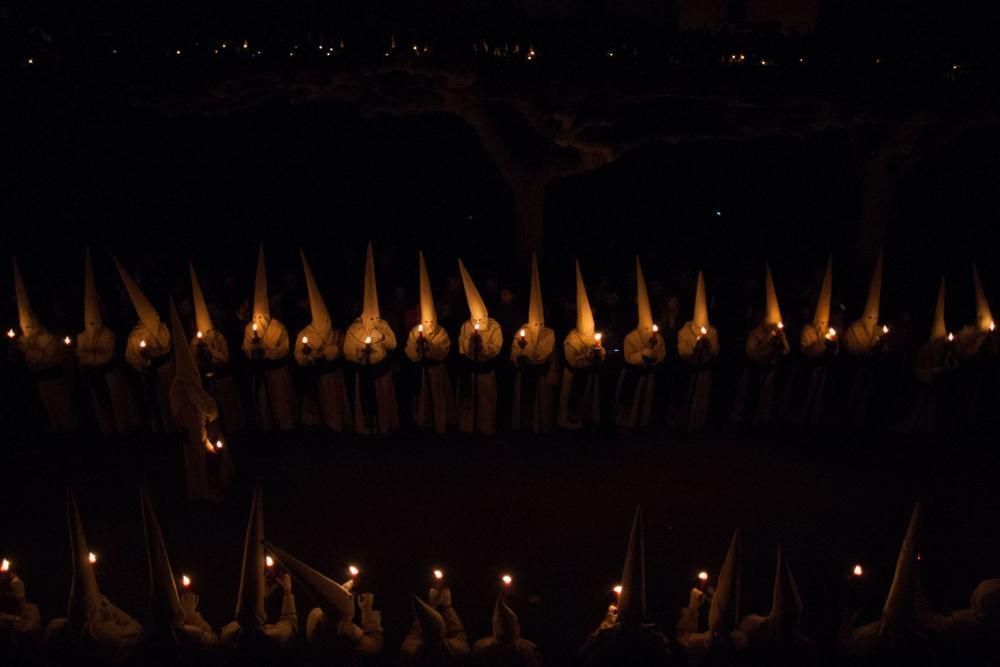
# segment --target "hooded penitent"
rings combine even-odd
[[[40,333],[43,329],[31,306],[16,259],[13,259],[13,271],[15,287],[15,292],[18,310],[19,320],[19,326],[25,338],[29,338],[35,334]]]
[[[264,580],[263,519],[262,492],[259,485],[255,487],[244,545],[240,586],[235,614],[236,620],[243,630],[258,628],[266,623],[266,616],[264,600]]]
[[[352,594],[340,584],[330,579],[311,567],[265,540],[264,545],[266,550],[289,574],[298,586],[307,591],[317,602],[327,620],[335,623],[351,620],[354,615],[354,604]]]
[[[764,322],[769,325],[776,326],[782,323],[782,319],[772,275],[769,266],[766,267],[766,306]]]
[[[821,334],[825,332],[829,328],[832,293],[832,255],[828,260],[824,277],[817,302],[813,321],[813,325],[817,332]]]
[[[594,318],[586,291],[578,259],[575,261],[576,279],[576,308],[577,312],[576,329],[580,335],[586,342],[590,342],[593,338],[595,333],[595,323]]]
[[[470,314],[470,321],[474,324],[485,325],[488,317],[487,309],[471,277],[467,271],[461,259],[458,262],[465,293]]]
[[[544,327],[544,310],[540,285],[540,281],[536,255],[532,252],[531,269],[531,280],[528,317],[528,326],[532,328],[536,334]]]
[[[367,250],[365,270],[363,300],[362,323],[364,328],[367,333],[371,333],[380,318],[372,244],[369,242]]]
[[[880,298],[882,282],[883,259],[880,251],[870,282],[869,289],[863,314],[863,320],[866,331],[870,335],[873,333],[879,318]]]
[[[941,340],[947,337],[948,333],[945,321],[945,280],[942,276],[939,287],[935,309],[935,313],[930,336],[931,341]]]
[[[330,330],[331,326],[331,319],[328,310],[314,278],[309,264],[303,251],[300,248],[300,256],[304,272],[308,295],[312,320],[311,325],[313,329],[322,334],[324,334]]]
[[[439,612],[421,600],[418,596],[412,595],[411,598],[415,620],[420,628],[424,644],[443,641],[446,633],[446,625],[443,617]]]
[[[418,255],[419,265],[419,278],[421,322],[425,331],[429,334],[435,331],[437,326],[437,318],[432,290],[423,254],[419,251]]]
[[[259,327],[264,328],[270,321],[269,303],[265,260],[263,244],[261,244],[259,248],[256,270],[252,319]]]
[[[781,639],[794,637],[798,635],[802,606],[801,600],[794,578],[779,546],[777,554],[777,560],[771,610],[769,614],[769,622],[776,637]]]
[[[734,533],[724,562],[719,575],[717,587],[710,606],[708,623],[710,632],[721,635],[727,635],[736,629],[739,621],[741,558],[741,550],[740,533],[738,528]]]
[[[124,285],[138,317],[147,330],[154,333],[158,331],[160,326],[160,317],[139,287],[125,270],[115,257],[112,258],[118,270]]]
[[[705,286],[702,272],[699,271],[697,279],[694,312],[692,323],[699,331],[703,327],[707,329],[709,324],[707,301]]]
[[[192,287],[193,301],[197,331],[206,335],[212,331],[214,327],[206,301],[194,268],[193,264],[189,263],[189,267],[190,279]]]
[[[636,275],[637,293],[636,300],[638,312],[638,330],[643,333],[650,331],[653,325],[653,318],[646,285],[639,258],[637,255],[636,260]]]
[[[889,626],[910,621],[913,610],[913,604],[916,587],[916,573],[918,553],[921,508],[918,502],[912,511],[905,536],[898,555],[896,567],[891,586],[883,608],[882,621]]]
[[[176,581],[173,574],[157,516],[145,488],[140,488],[140,497],[151,585],[150,602],[150,618],[153,626],[164,630],[168,630],[183,624],[184,616],[176,586]]]
[[[980,331],[989,332],[995,327],[994,322],[986,296],[975,264],[973,264],[973,276],[976,301],[977,319],[977,325]]]
[[[174,303],[171,296],[170,302],[172,338],[174,339],[174,354],[175,382],[181,383],[201,389],[202,385],[201,378],[193,352],[186,336]]]
[[[84,328],[86,333],[92,337],[102,328],[102,321],[98,296],[93,271],[89,247],[85,252],[84,300]]]
[[[518,618],[514,611],[505,603],[502,597],[498,597],[494,609],[492,620],[492,633],[495,640],[502,643],[512,643],[517,641],[520,637],[520,627]]]
[[[621,591],[618,607],[618,620],[624,625],[639,625],[645,620],[646,606],[645,583],[644,530],[644,524],[642,507],[638,506],[635,512],[631,529],[621,581]]]
[[[97,612],[102,602],[93,566],[89,560],[89,550],[76,501],[73,492],[67,488],[67,515],[73,579],[71,584],[67,617],[69,624],[77,630],[81,629]]]

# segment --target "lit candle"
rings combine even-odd
[[[597,334],[596,332],[594,337],[595,341],[594,347],[598,348],[601,347],[601,343],[603,335],[602,333],[598,332]]]
[[[11,563],[7,558],[5,558],[0,561],[0,572],[6,572],[10,571]]]
[[[141,339],[139,343],[140,350],[141,349],[146,349],[147,345],[145,339]]]
[[[216,443],[215,444],[215,449],[218,450],[222,450],[224,445],[223,446],[223,442],[221,439],[217,439]]]
[[[526,337],[526,330],[523,328],[521,328],[518,334],[521,339],[525,339]]]
[[[349,565],[348,570],[351,576],[352,590],[357,591],[359,586],[359,580],[360,570],[354,565]]]
[[[265,558],[265,564],[267,568],[273,568],[275,563],[273,559],[270,555],[266,555]]]
[[[433,587],[438,589],[443,588],[443,584],[444,572],[440,569],[433,569],[432,573],[434,580]]]
[[[861,577],[862,576],[864,572],[862,567],[860,564],[856,564],[853,568],[852,572],[853,576],[857,577]]]
[[[97,560],[97,555],[93,552],[89,552],[88,555],[88,562],[91,564],[96,564]]]
[[[884,334],[888,334],[889,332],[889,328],[887,325],[883,325],[882,329],[882,333]]]
[[[480,330],[480,323],[476,322],[473,326],[475,332],[478,334]]]
[[[658,325],[653,323],[652,328],[653,333],[658,333],[659,329]]]
[[[950,342],[953,342],[955,337],[953,333],[949,332],[947,336],[947,340]]]
[[[7,336],[10,340],[14,340],[16,337],[16,333],[14,329],[10,328],[7,332]]]
[[[615,594],[618,600],[620,600],[620,597],[623,589],[622,585],[619,584],[615,586],[612,589]]]
[[[372,343],[372,337],[370,336],[366,336],[364,340],[364,344],[369,347]]]
[[[780,330],[781,330],[785,327],[784,326],[783,322],[779,321],[777,324],[777,328]]]
[[[191,578],[187,574],[182,574],[181,579],[181,584],[185,589],[189,588],[192,582]]]
[[[199,330],[196,333],[196,338],[200,340],[203,338],[203,332]]]
[[[308,345],[308,336],[303,335],[301,341],[303,345]]]
[[[70,346],[72,342],[71,338],[68,336],[66,336],[63,340],[63,341],[66,346]]]
[[[420,337],[422,337],[424,332],[424,328],[423,324],[418,324],[417,330]]]
[[[705,326],[701,326],[700,329],[700,335],[705,336],[703,335],[707,335],[708,331],[706,327]]]
[[[258,325],[255,321],[252,324],[252,331],[255,339],[258,337]]]
[[[834,327],[830,327],[827,331],[825,338],[832,341],[836,339],[837,333]]]
[[[706,583],[708,580],[709,576],[707,571],[700,571],[697,576],[699,582]]]
[[[995,329],[995,322],[991,321],[989,325],[989,331],[993,332]]]

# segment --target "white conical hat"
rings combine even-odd
[[[783,555],[782,549],[778,547],[776,568],[771,610],[769,614],[770,621],[778,634],[789,636],[797,634],[800,621],[802,605],[797,586],[786,560]]]
[[[71,585],[67,615],[68,622],[75,628],[81,628],[98,610],[101,604],[101,596],[93,566],[89,560],[89,550],[73,490],[67,489],[67,514],[73,578]]]
[[[420,306],[421,318],[421,322],[426,329],[431,330],[436,325],[437,319],[433,293],[428,274],[424,257],[422,252],[418,252],[419,273]]]
[[[529,326],[541,328],[544,324],[544,312],[537,259],[535,253],[532,253],[531,266],[531,283],[529,301],[528,322]]]
[[[159,328],[160,322],[160,318],[158,314],[141,290],[124,268],[119,262],[116,257],[111,256],[118,270],[125,287],[139,319],[148,330],[155,333]]]
[[[34,330],[40,328],[40,323],[31,306],[19,268],[16,259],[13,259],[13,270],[15,286],[15,294],[17,303],[19,318],[19,326],[25,336],[30,336]]]
[[[931,332],[930,338],[932,341],[946,337],[948,333],[945,321],[945,279],[943,276],[940,282]]]
[[[638,330],[643,331],[651,329],[653,325],[653,318],[647,288],[638,254],[636,257],[636,275],[637,295],[636,300],[638,312]]]
[[[989,331],[994,322],[975,262],[973,264],[973,274],[976,299],[977,321],[977,325],[981,331]]]
[[[102,326],[102,320],[98,295],[92,265],[90,251],[88,247],[85,251],[84,301],[84,323],[85,331],[92,332],[99,330]]]
[[[192,263],[189,263],[190,282],[191,280],[196,326],[198,331],[206,334],[214,329],[209,309]]]
[[[329,620],[336,621],[351,620],[354,615],[354,604],[352,594],[340,584],[330,579],[308,565],[265,540],[264,545],[267,552],[286,570],[299,586],[315,599]]]
[[[442,615],[436,610],[421,600],[418,596],[412,595],[411,598],[415,618],[421,630],[423,642],[440,641],[444,639],[446,630],[446,626]]]
[[[576,280],[576,306],[577,314],[576,329],[578,333],[585,337],[592,336],[595,332],[595,323],[594,318],[586,291],[578,259],[575,260]]]
[[[312,322],[312,327],[322,332],[328,331],[331,327],[331,319],[328,310],[314,278],[309,263],[304,253],[300,248],[300,256],[304,272],[310,306]]]
[[[898,555],[896,567],[890,590],[883,608],[883,618],[887,623],[891,624],[904,619],[906,614],[912,612],[914,594],[916,587],[916,575],[919,541],[921,507],[917,502],[912,511],[905,536]]]
[[[261,318],[266,322],[270,319],[269,303],[265,260],[263,244],[260,243],[256,268],[254,297],[252,314],[254,319]]]
[[[771,271],[768,264],[766,271],[766,298],[765,321],[767,324],[776,325],[782,322],[782,319],[778,303],[777,296]]]
[[[264,555],[262,542],[264,538],[263,523],[262,490],[258,484],[254,492],[244,545],[240,586],[235,614],[236,620],[244,630],[258,627],[266,623],[266,613],[264,599]]]
[[[460,258],[458,263],[470,314],[470,320],[474,322],[484,322],[488,316],[487,308],[481,297],[479,292]]]
[[[705,286],[702,271],[698,272],[694,309],[694,313],[692,323],[695,327],[699,328],[703,327],[707,328],[709,324],[707,300]]]
[[[502,597],[498,597],[495,606],[492,618],[492,633],[495,641],[507,643],[514,642],[520,637],[520,629],[519,620],[516,614],[504,601]]]
[[[644,527],[642,507],[638,506],[635,512],[631,529],[621,581],[621,593],[619,597],[618,612],[618,617],[621,623],[635,625],[640,624],[645,620],[646,610],[644,538]]]
[[[365,269],[362,320],[367,327],[370,322],[380,319],[377,289],[376,285],[375,272],[372,244],[369,242],[367,250]]]
[[[868,332],[871,333],[878,322],[880,305],[880,299],[882,283],[883,261],[883,257],[880,250],[872,275],[870,282],[869,289],[863,314],[863,321]]]
[[[201,388],[202,384],[200,374],[194,354],[191,348],[173,301],[171,296],[169,303],[171,318],[171,336],[174,341],[174,353],[175,381]]]
[[[829,327],[832,293],[832,254],[828,261],[816,306],[813,323],[816,328],[824,331]]]
[[[150,499],[144,487],[140,487],[140,500],[151,583],[150,604],[150,615],[153,625],[163,628],[181,625],[185,614],[181,607],[174,577],[158,520]]]
[[[741,545],[739,529],[734,532],[723,566],[720,571],[717,587],[710,606],[708,623],[710,630],[718,634],[727,634],[736,629],[739,618],[741,566],[740,560]]]

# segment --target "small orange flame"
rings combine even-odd
[[[265,558],[265,563],[266,567],[270,568],[274,567],[274,560],[270,555],[266,555]]]
[[[181,583],[184,588],[189,588],[191,584],[192,580],[191,579],[188,575],[184,574],[181,577]]]
[[[364,340],[364,342],[366,345],[370,345],[372,342],[372,337],[370,336],[366,336]]]
[[[352,577],[356,577],[359,575],[360,571],[356,566],[352,565],[350,565],[348,569]]]
[[[196,333],[196,338],[200,339],[199,340],[203,338],[203,332],[199,330]]]
[[[89,552],[88,555],[88,562],[91,564],[96,564],[97,560],[97,555],[93,552]]]
[[[509,586],[511,585],[513,580],[510,574],[505,574],[501,576],[501,581],[503,582],[504,586]]]
[[[653,333],[657,333],[659,332],[659,328],[657,324],[653,324],[652,327],[652,329]]]
[[[139,343],[140,350],[141,349],[145,349],[147,346],[147,342],[144,340],[146,339],[141,339]]]
[[[620,584],[613,587],[613,591],[616,595],[620,596],[622,592],[623,588]]]
[[[439,569],[435,569],[434,571],[433,569],[433,575],[436,580],[442,580],[444,575],[443,571]]]
[[[0,572],[8,572],[11,566],[11,562],[5,557],[0,563]]]
[[[16,333],[14,329],[12,328],[7,331],[7,337],[12,340],[16,337]]]
[[[708,571],[702,571],[697,574],[699,581],[700,581],[704,582],[708,580],[709,576],[707,572]]]
[[[861,577],[864,573],[862,566],[860,564],[856,564],[853,568],[852,573],[855,577]]]

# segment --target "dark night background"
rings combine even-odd
[[[81,330],[83,245],[92,249],[107,322],[123,338],[133,319],[108,253],[121,257],[158,307],[189,297],[186,261],[193,260],[210,299],[230,310],[251,296],[256,247],[264,241],[275,312],[295,332],[309,317],[296,249],[305,248],[338,327],[358,313],[365,242],[374,241],[382,307],[399,321],[417,298],[416,250],[424,250],[435,287],[442,291],[461,255],[494,311],[500,286],[512,289],[518,314],[527,309],[528,253],[538,251],[548,320],[560,339],[573,323],[573,257],[580,258],[598,320],[615,340],[633,326],[634,254],[640,252],[657,314],[676,296],[682,322],[689,318],[696,271],[704,269],[725,356],[739,357],[752,313],[763,306],[763,262],[770,262],[790,332],[809,321],[826,256],[834,255],[834,299],[851,322],[863,306],[872,260],[885,248],[884,317],[919,342],[927,338],[939,278],[948,277],[947,325],[955,330],[975,317],[970,263],[975,260],[995,309],[1000,305],[992,230],[998,218],[1000,63],[994,48],[1000,9],[988,3],[731,0],[727,2],[181,2],[0,3],[0,254],[17,257],[39,316],[54,333]],[[769,605],[775,542],[785,544],[806,604],[806,632],[824,641],[837,623],[841,576],[858,560],[872,571],[871,614],[886,587],[909,507],[920,498],[928,507],[927,577],[938,607],[964,606],[976,581],[997,575],[995,437],[984,432],[922,437],[872,431],[742,433],[721,426],[701,436],[480,438],[407,435],[375,441],[314,433],[243,437],[232,448],[240,480],[219,507],[190,509],[181,498],[180,454],[162,437],[107,441],[39,435],[32,415],[4,413],[0,428],[6,482],[0,495],[0,550],[13,555],[45,620],[62,613],[67,586],[62,487],[74,484],[110,598],[141,620],[147,589],[136,481],[150,481],[176,570],[193,571],[208,620],[216,627],[230,621],[250,483],[263,480],[267,537],[326,572],[360,561],[385,617],[387,654],[392,657],[409,622],[407,593],[422,590],[431,566],[445,566],[471,639],[486,635],[496,573],[510,568],[518,581],[515,607],[553,665],[566,660],[599,620],[620,570],[630,515],[637,501],[646,503],[651,619],[669,630],[697,569],[717,570],[733,527],[744,529],[744,611],[761,613]],[[10,271],[0,269],[0,329],[17,322]]]

